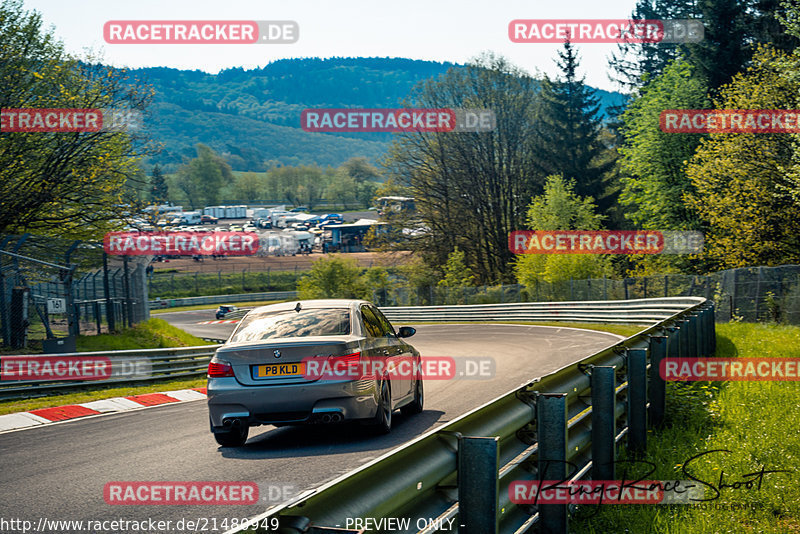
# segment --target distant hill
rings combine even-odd
[[[278,60],[259,69],[247,70],[236,68],[224,70],[215,75],[196,70],[190,71],[158,67],[131,70],[129,74],[153,86],[157,94],[146,125],[154,140],[163,143],[164,151],[149,162],[159,163],[169,172],[174,170],[184,158],[194,157],[196,143],[207,144],[225,156],[236,171],[262,171],[275,164],[287,165],[312,164],[337,166],[353,156],[365,156],[374,161],[384,154],[391,140],[391,134],[320,134],[304,132],[300,127],[300,113],[304,108],[325,107],[360,107],[369,108],[396,107],[419,81],[437,77],[451,68],[462,68],[457,64],[396,58],[302,58]],[[597,91],[603,110],[622,101],[622,94]]]

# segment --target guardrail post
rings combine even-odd
[[[634,451],[641,451],[645,449],[646,445],[647,417],[647,353],[646,349],[627,349],[627,373],[628,377],[627,398],[628,442],[628,447]]]
[[[499,483],[498,477],[499,465],[499,437],[463,437],[459,438],[458,472],[459,532],[466,534],[496,534],[498,530],[498,505]]]
[[[701,335],[700,339],[701,355],[703,357],[711,357],[710,344],[710,327],[708,319],[711,311],[709,307],[705,307],[700,313],[700,325]]]
[[[714,308],[713,304],[709,304],[705,311],[706,327],[705,333],[706,355],[708,357],[713,357],[715,352],[714,349],[715,331]]]
[[[664,419],[666,398],[666,382],[662,379],[659,371],[661,361],[666,357],[667,353],[668,338],[665,336],[651,336],[649,344],[651,369],[650,367],[649,398],[650,407],[649,414],[651,424],[657,426],[661,425]]]
[[[688,341],[689,335],[688,336],[689,326],[689,320],[685,318],[676,323],[679,328],[679,337],[678,335],[680,349],[678,357],[684,358],[689,357],[688,347],[689,347]]]
[[[100,300],[94,300],[94,312],[96,324],[97,332],[98,335],[101,334],[101,321],[100,304]]]
[[[709,310],[709,334],[710,346],[709,355],[714,356],[716,352],[716,341],[715,326],[716,322],[715,317],[715,311],[716,313],[715,305],[712,303]]]
[[[538,471],[538,481],[563,481],[567,475],[567,393],[548,393],[537,395]],[[538,508],[541,520],[541,532],[551,534],[566,534],[568,530],[568,515],[567,504],[540,504]]]
[[[616,480],[615,471],[616,449],[616,391],[615,366],[596,366],[592,368],[591,377],[592,412],[591,419],[592,427],[591,431],[592,449],[592,480]]]
[[[695,358],[699,356],[698,351],[698,343],[697,345],[698,336],[697,332],[698,328],[698,317],[696,313],[692,313],[688,315],[688,334],[687,353],[687,357]]]
[[[667,327],[668,336],[667,334],[667,358],[676,358],[680,357],[680,329],[676,326]]]
[[[705,340],[705,333],[706,329],[705,320],[705,310],[700,310],[695,313],[696,317],[696,340],[697,348],[696,352],[698,357],[706,357]]]

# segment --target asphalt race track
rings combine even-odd
[[[408,418],[395,411],[392,434],[375,438],[360,426],[258,427],[251,429],[250,438],[243,448],[220,448],[209,432],[206,402],[198,401],[82,419],[0,434],[2,517],[30,520],[35,526],[41,517],[52,520],[171,520],[173,533],[178,520],[215,519],[252,517],[287,498],[337,477],[537,376],[542,375],[615,343],[620,337],[609,334],[581,330],[515,325],[469,325],[419,325],[417,334],[408,340],[425,356],[481,356],[494,358],[497,374],[492,378],[425,381],[425,412]],[[104,484],[114,481],[245,481],[258,483],[261,502],[256,505],[237,506],[163,505],[107,505],[103,497]],[[225,338],[235,325],[196,325],[201,321],[213,319],[213,310],[158,315],[196,335]]]

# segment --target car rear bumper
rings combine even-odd
[[[375,416],[378,404],[378,388],[375,380],[346,381],[318,381],[313,383],[261,386],[243,386],[234,377],[209,379],[207,392],[212,431],[227,429],[234,418],[250,425],[278,423],[307,423],[365,419]]]

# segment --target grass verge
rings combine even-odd
[[[720,490],[719,499],[699,505],[606,505],[598,509],[581,507],[571,521],[571,530],[579,534],[619,532],[668,534],[689,533],[800,533],[800,496],[797,465],[800,461],[800,389],[795,381],[778,382],[668,382],[665,428],[649,433],[647,453],[638,460],[650,462],[655,470],[647,480],[689,480],[683,468],[698,479]],[[800,357],[800,327],[737,323],[717,325],[717,357]],[[629,480],[647,472],[643,463],[628,469]],[[759,478],[762,467],[766,470],[791,470],[787,473],[768,473]],[[714,453],[690,460],[699,454],[711,450],[731,451]],[[706,498],[714,496],[715,491],[706,485]],[[739,486],[735,488],[722,487],[720,477],[727,484]],[[579,517],[596,514],[589,519]]]
[[[169,324],[164,319],[152,318],[146,321],[112,334],[104,334],[88,336],[77,336],[76,345],[79,352],[142,349],[163,348],[207,345],[212,343],[205,341]]]

